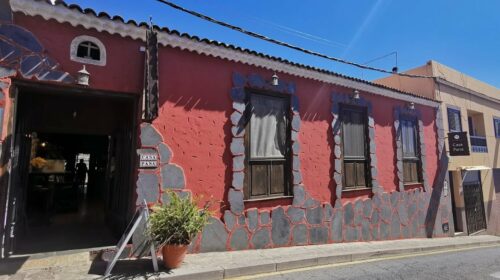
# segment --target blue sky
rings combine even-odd
[[[326,54],[360,63],[364,63],[395,51],[398,55],[398,66],[401,71],[419,66],[432,59],[500,88],[500,1],[492,0],[477,1],[427,0],[416,1],[396,0],[360,0],[356,1],[322,0],[314,1],[292,0],[285,1],[267,0],[244,1],[240,0],[199,1],[171,0],[176,4],[270,37]],[[67,3],[74,3],[86,8],[91,8],[97,11],[105,11],[112,15],[119,15],[128,20],[147,21],[151,15],[155,24],[191,34],[232,44],[292,60],[298,62],[332,70],[347,75],[370,80],[385,76],[386,74],[363,70],[304,54],[252,38],[183,13],[153,0],[132,1],[106,0],[67,0]],[[396,64],[395,56],[391,55],[368,65],[389,70]]]

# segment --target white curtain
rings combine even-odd
[[[251,96],[252,116],[250,122],[251,131],[250,136],[250,154],[251,158],[284,158],[286,145],[286,120],[287,110],[286,105],[287,103],[285,98],[281,98],[258,94],[252,94]]]

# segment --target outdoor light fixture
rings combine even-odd
[[[278,86],[279,84],[279,78],[275,72],[272,77],[271,85],[272,84],[274,86]]]
[[[40,146],[44,148],[48,145],[47,144],[46,142],[42,142]]]
[[[408,109],[413,110],[415,109],[415,105],[414,102],[410,102],[408,105]]]
[[[84,86],[88,86],[89,84],[90,73],[87,71],[85,65],[83,65],[83,68],[79,71],[78,72],[77,80],[77,84]]]
[[[352,96],[353,99],[358,100],[360,99],[360,95],[358,90],[354,90]]]

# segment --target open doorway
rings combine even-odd
[[[17,168],[13,169],[11,186],[14,215],[10,214],[12,231],[10,250],[11,254],[19,255],[100,247],[114,245],[122,232],[134,207],[132,200],[133,194],[136,118],[136,98],[123,94],[96,94],[90,91],[84,93],[63,88],[47,89],[43,87],[20,86],[17,99],[16,130],[15,145],[19,152],[16,156]]]

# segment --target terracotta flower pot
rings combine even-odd
[[[188,245],[163,245],[162,250],[163,262],[165,266],[166,267],[170,269],[178,268],[182,263],[185,257],[186,253],[188,249]]]

